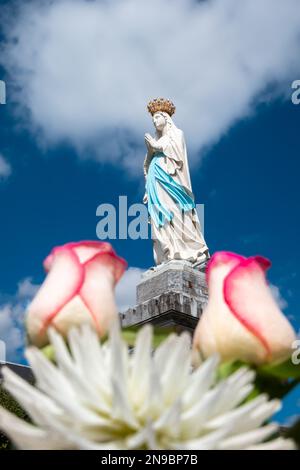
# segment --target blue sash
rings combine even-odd
[[[158,162],[158,159],[166,156],[161,152],[156,152],[151,161],[148,172],[146,184],[146,190],[148,198],[148,211],[152,220],[158,228],[163,226],[165,224],[166,220],[170,222],[174,215],[168,208],[161,203],[157,190],[157,183],[161,185],[164,190],[168,193],[184,213],[195,208],[195,204],[194,200],[187,192],[184,187],[175,181],[166,171],[162,169]]]

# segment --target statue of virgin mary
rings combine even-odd
[[[192,190],[185,141],[183,133],[174,123],[171,117],[176,108],[171,101],[161,98],[150,101],[147,108],[151,114],[156,132],[154,137],[147,133],[145,135],[145,140],[147,152],[144,164],[144,172],[146,180],[146,190],[143,202],[148,205],[148,211],[150,219],[155,263],[159,265],[173,259],[190,261],[195,266],[204,263],[209,257],[208,248],[203,237]]]

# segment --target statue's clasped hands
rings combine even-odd
[[[148,149],[154,149],[156,141],[155,140],[149,133],[146,133],[145,136],[145,143]]]

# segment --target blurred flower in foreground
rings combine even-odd
[[[194,335],[194,347],[207,357],[214,353],[219,353],[223,361],[240,360],[257,364],[283,361],[291,355],[293,342],[296,338],[295,332],[287,319],[280,310],[272,295],[271,291],[266,281],[265,274],[270,265],[269,260],[258,256],[247,258],[228,252],[217,252],[210,260],[207,270],[207,279],[209,290],[209,297],[208,304],[201,317]]]
[[[152,353],[152,328],[147,326],[139,330],[134,351],[131,355],[115,323],[108,340],[100,346],[97,334],[86,324],[80,329],[72,328],[68,335],[68,348],[63,339],[53,328],[48,333],[55,351],[56,365],[48,360],[39,349],[33,347],[27,348],[27,356],[36,378],[36,389],[7,368],[4,369],[4,385],[15,397],[29,414],[35,426],[22,421],[2,408],[0,412],[0,428],[22,449],[222,449],[294,449],[293,441],[276,438],[265,443],[277,430],[277,425],[273,423],[262,426],[281,406],[278,400],[268,401],[267,395],[261,395],[251,401],[241,404],[253,389],[254,372],[246,368],[241,368],[225,380],[216,383],[217,356],[213,356],[193,371],[191,367],[191,355],[190,340],[187,333],[180,336],[171,335]]]
[[[93,241],[85,241],[76,243],[70,243],[54,248],[43,263],[48,275],[28,309],[26,322],[27,332],[31,343],[41,347],[48,343],[47,328],[52,325],[62,334],[66,335],[70,327],[84,323],[93,324],[100,336],[106,334],[110,323],[117,315],[114,292],[114,287],[126,268],[126,261],[117,256],[109,243]]]

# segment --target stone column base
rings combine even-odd
[[[137,305],[120,314],[122,327],[126,327],[140,325],[148,323],[162,327],[173,327],[177,331],[187,330],[193,331],[204,308],[208,299],[207,287],[204,272],[192,267],[190,262],[178,260],[173,260],[144,273],[141,281],[137,287]]]

